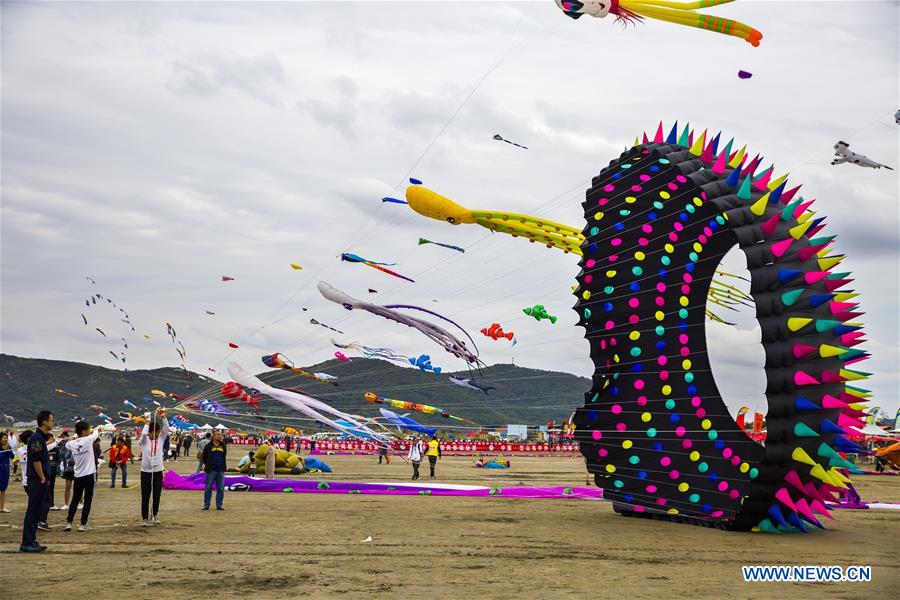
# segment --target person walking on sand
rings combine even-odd
[[[164,415],[154,415],[150,423],[145,425],[140,436],[141,458],[141,508],[142,526],[159,525],[158,513],[162,488],[163,460],[165,443],[169,438],[168,428],[160,423],[165,422]],[[152,512],[150,512],[150,502],[152,494]]]
[[[47,475],[49,468],[48,443],[49,433],[54,425],[54,419],[51,411],[43,410],[36,415],[37,428],[28,439],[26,448],[27,464],[23,466],[23,480],[27,480],[26,489],[28,497],[28,502],[23,524],[22,542],[20,546],[20,552],[37,553],[46,550],[46,546],[40,545],[37,540],[36,534],[38,527],[40,515],[43,509],[49,483]]]
[[[203,457],[205,476],[204,505],[202,510],[209,510],[213,483],[216,485],[216,510],[223,510],[224,490],[224,475],[226,467],[227,448],[225,444],[220,431],[216,430],[213,434],[212,441],[204,448]]]
[[[439,443],[435,436],[432,436],[432,438],[428,443],[426,453],[429,461],[430,471],[430,477],[435,478],[435,469],[437,460],[442,457],[441,448]]]
[[[387,464],[390,464],[390,457],[388,453],[388,448],[386,444],[382,444],[379,448],[378,464],[382,464],[382,459],[386,460]]]
[[[276,456],[276,452],[273,440],[270,440],[265,453],[265,479],[274,479]]]
[[[121,488],[127,488],[127,469],[128,461],[131,457],[128,448],[124,443],[124,439],[120,437],[116,441],[109,449],[111,480],[110,488],[115,488],[117,470],[121,471],[122,479]]]
[[[6,495],[6,491],[8,487],[10,476],[10,472],[11,460],[14,454],[9,441],[9,434],[3,431],[0,435],[0,512],[7,513],[11,511],[5,507]]]
[[[417,480],[419,477],[419,468],[422,456],[419,440],[417,439],[412,440],[407,458],[412,463],[413,471],[412,480]]]
[[[68,508],[65,531],[71,531],[76,511],[83,495],[84,502],[78,531],[85,532],[92,529],[88,526],[95,486],[95,477],[97,469],[93,453],[93,446],[100,434],[100,429],[93,430],[87,421],[77,421],[75,429],[78,437],[67,442],[66,447],[74,462],[74,489],[72,501]]]

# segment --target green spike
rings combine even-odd
[[[791,219],[796,208],[799,206],[803,199],[801,198],[794,201],[785,206],[781,213],[781,217],[780,217],[782,221],[788,221]]]
[[[830,458],[828,462],[829,467],[834,467],[848,469],[859,469],[856,465],[840,457]]]
[[[794,435],[798,437],[819,437],[818,433],[802,422],[797,422],[794,428]]]
[[[789,291],[782,294],[781,299],[782,303],[786,306],[792,306],[799,299],[805,289],[798,289]]]
[[[751,199],[751,177],[747,176],[743,181],[737,193],[737,197],[744,200],[748,200]]]
[[[851,272],[842,272],[840,273],[832,273],[826,276],[827,279],[842,279],[847,278],[850,274],[851,276]]]
[[[822,442],[819,446],[817,450],[817,455],[827,458],[841,458],[838,452],[826,443]]]
[[[690,127],[689,123],[687,123],[677,143],[677,145],[685,147],[689,147],[689,135]]]
[[[778,534],[783,533],[779,529],[774,526],[770,519],[766,518],[759,523],[759,528],[763,531],[767,533],[776,533]]]
[[[836,235],[831,235],[829,236],[822,236],[811,239],[809,243],[811,246],[815,246],[829,243],[836,238]]]
[[[840,321],[823,319],[815,320],[815,328],[818,333],[824,333],[828,331],[832,330],[836,327],[842,324]]]

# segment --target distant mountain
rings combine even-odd
[[[473,377],[480,385],[496,387],[487,395],[450,383],[445,372],[439,376],[376,359],[355,358],[349,363],[333,360],[302,368],[309,372],[326,372],[338,377],[338,385],[317,382],[289,372],[266,370],[260,378],[275,387],[296,388],[343,411],[368,416],[378,416],[378,405],[363,401],[363,392],[370,391],[381,396],[436,406],[482,425],[521,423],[536,425],[567,418],[583,401],[584,394],[590,387],[590,380],[565,373],[544,371],[507,365],[496,365],[482,369],[480,373],[455,373],[462,377]],[[75,417],[95,417],[91,404],[104,406],[104,413],[114,419],[118,411],[137,412],[122,403],[126,399],[145,410],[153,405],[145,399],[152,389],[218,400],[230,408],[246,413],[247,406],[232,400],[223,400],[219,391],[220,383],[193,372],[189,380],[176,368],[122,371],[82,363],[19,357],[0,353],[0,413],[11,415],[17,420],[31,420],[38,411],[46,408],[52,410],[58,421],[69,422]],[[260,412],[265,418],[251,416],[185,415],[189,420],[200,423],[220,421],[240,428],[244,425],[276,429],[289,425],[302,429],[311,427],[295,411],[272,399],[266,398],[259,403]],[[415,420],[432,425],[459,423],[421,413],[414,413]],[[57,393],[56,388],[77,396]],[[171,407],[171,400],[162,404]]]

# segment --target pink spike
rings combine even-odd
[[[783,193],[781,197],[781,202],[786,205],[791,201],[794,196],[799,190],[802,185],[801,184]]]
[[[840,394],[840,399],[845,402],[849,404],[857,403],[865,400],[858,397],[854,396],[842,391]]]
[[[840,375],[829,370],[823,370],[821,374],[822,383],[838,383],[846,381],[846,379],[840,376]]]
[[[849,428],[863,429],[866,424],[856,419],[850,418],[842,413],[837,416],[837,422],[838,426],[844,429]]]
[[[805,212],[807,208],[812,205],[816,201],[814,199],[807,202],[801,203],[794,211],[792,216],[796,219]]]
[[[754,183],[754,187],[759,191],[768,191],[768,185],[771,179],[771,176],[775,169],[769,169],[760,179]]]
[[[784,476],[784,480],[791,485],[796,488],[801,492],[806,493],[806,491],[800,478],[796,470],[791,470]]]
[[[790,237],[785,239],[778,242],[773,243],[771,247],[772,254],[776,257],[782,257],[787,251],[794,239]]]
[[[800,359],[813,353],[817,352],[818,348],[814,346],[807,345],[801,344],[795,344],[792,349],[792,353],[795,359]]]
[[[818,523],[818,521],[813,513],[810,508],[806,500],[800,497],[795,503],[798,509],[798,512],[811,519],[813,522]]]
[[[827,484],[822,484],[817,488],[820,499],[824,501],[833,502],[837,502],[838,498],[833,495],[833,491],[839,492],[842,490],[834,486]]]
[[[829,303],[829,307],[833,315],[840,312],[848,310],[858,306],[859,303],[830,301]]]
[[[837,290],[843,286],[851,283],[855,279],[843,279],[839,280],[829,279],[824,280],[824,284],[826,291],[831,292]]]
[[[812,482],[807,482],[804,487],[804,491],[806,496],[811,498],[818,499],[823,501],[827,499],[820,493],[820,492]]]
[[[811,227],[806,233],[807,237],[812,238],[820,231],[825,228],[825,223],[823,222],[819,224]]]
[[[801,370],[799,370],[794,373],[794,381],[797,386],[816,385],[820,384],[820,382],[808,374]]]
[[[714,158],[712,147],[712,142],[711,140],[706,146],[703,151],[700,157],[700,161],[705,164],[709,164]]]
[[[798,258],[802,261],[806,261],[813,256],[827,245],[821,243],[821,245],[811,246],[798,250],[797,253]]]
[[[869,359],[872,356],[865,355],[846,360],[844,361],[844,365],[846,366]]]
[[[792,510],[796,512],[797,509],[786,488],[780,488],[775,494],[775,498],[777,499],[787,506]]]
[[[649,140],[647,135],[645,131],[643,134],[642,143],[645,144],[649,143]]]
[[[811,285],[816,283],[824,279],[829,273],[825,271],[816,271],[814,272],[809,272],[804,274],[804,279],[806,283]]]
[[[726,159],[724,150],[718,157],[712,167],[713,172],[719,174],[724,173],[725,167],[725,159]]]
[[[838,399],[833,396],[827,394],[823,396],[821,401],[823,409],[842,409],[847,408],[848,404]]]
[[[662,121],[660,121],[658,127],[656,134],[655,134],[653,142],[656,143],[664,143],[663,126]]]
[[[775,230],[780,219],[780,215],[776,213],[771,216],[768,220],[761,225],[761,231],[765,237],[769,237]]]
[[[746,169],[742,169],[742,174],[748,176],[753,176],[755,172],[762,160],[758,153],[748,165]]]
[[[815,512],[829,519],[834,520],[834,517],[830,513],[825,505],[818,500],[814,499],[810,503],[810,508]]]
[[[694,132],[692,129],[689,133],[688,147],[689,147],[693,146],[694,140]]]
[[[865,342],[867,340],[861,339],[847,339],[845,340],[842,336],[842,345],[848,347],[852,347],[860,344]]]
[[[848,416],[861,419],[865,419],[868,415],[865,411],[852,409],[848,407],[841,411]]]
[[[842,312],[834,315],[835,319],[845,322],[857,319],[857,318],[867,313],[864,312]]]

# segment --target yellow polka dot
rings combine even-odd
[[[656,311],[655,313],[655,317],[657,321],[661,321],[664,320],[665,316],[663,312],[661,311]]]
[[[704,419],[701,423],[701,427],[705,430],[706,430],[710,429],[711,425],[711,421],[708,419]]]
[[[582,296],[584,300],[586,300],[590,299],[591,295],[591,292],[588,290],[586,290],[582,292]]]
[[[643,261],[644,260],[646,256],[644,252],[640,251],[639,251],[634,254],[635,259],[639,261]]]
[[[667,384],[663,386],[661,390],[663,395],[667,395],[671,394],[672,390],[671,386]]]
[[[608,473],[613,473],[616,471],[616,467],[614,465],[610,464],[607,464],[605,468]]]
[[[652,415],[648,412],[643,412],[641,416],[641,420],[646,423],[647,422],[651,421]]]
[[[673,515],[679,514],[679,510],[675,508],[669,508],[667,511],[668,514]]]
[[[620,358],[618,354],[614,354],[613,357],[614,362],[618,363],[619,361],[620,363]]]
[[[683,482],[679,484],[678,489],[681,492],[685,492],[689,490],[690,488],[689,484]]]
[[[703,200],[698,197],[694,197],[692,201],[698,207],[703,205]]]
[[[636,202],[637,198],[632,196],[628,196],[625,198],[625,202],[629,204]]]
[[[612,270],[608,270],[605,274],[607,278],[613,278],[616,276],[617,272],[618,271]]]
[[[659,193],[659,197],[663,199],[668,199],[672,196],[666,191],[662,191],[660,192]]]
[[[689,303],[689,299],[685,296],[681,296],[679,299],[679,304],[684,307],[687,307]]]
[[[729,220],[729,218],[728,214],[723,212],[721,215],[725,220]]]
[[[636,331],[632,331],[629,335],[629,339],[632,341],[637,341],[640,337],[640,332]]]
[[[674,250],[674,246],[670,243],[666,243],[664,246],[664,250],[665,249],[667,253],[673,253],[675,249]]]
[[[599,221],[604,218],[605,214],[602,212],[598,212],[594,214],[594,220]]]
[[[629,449],[633,446],[633,442],[630,440],[626,440],[622,442],[622,447],[625,449]]]
[[[690,460],[695,462],[698,461],[700,457],[700,453],[697,451],[692,451],[689,456]]]
[[[700,253],[703,251],[703,247],[699,242],[695,242],[692,247],[695,252]]]
[[[750,468],[748,463],[745,462],[740,465],[739,469],[742,473],[746,473],[749,469]]]

